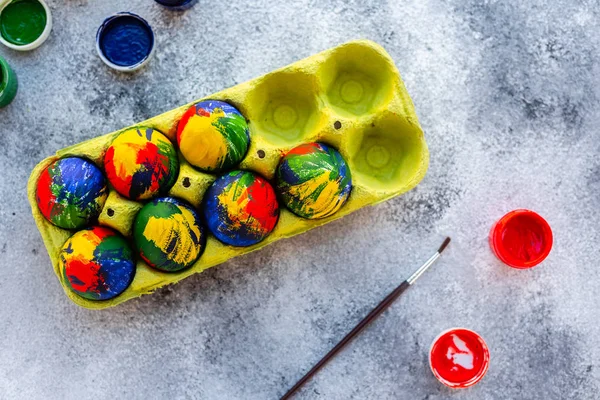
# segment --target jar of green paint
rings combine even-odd
[[[4,107],[11,103],[15,96],[17,91],[18,84],[16,75],[7,62],[0,56],[0,108]]]
[[[34,49],[40,46],[49,36],[52,26],[52,19],[50,10],[44,0],[0,0],[0,43],[10,48],[21,51],[26,51]]]

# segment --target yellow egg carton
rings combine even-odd
[[[120,295],[110,300],[95,301],[82,298],[69,289],[60,270],[59,253],[62,246],[74,232],[56,227],[44,218],[36,204],[36,184],[43,169],[55,160],[67,156],[79,156],[89,159],[102,168],[105,151],[116,135],[130,127],[61,150],[39,163],[32,172],[28,184],[28,195],[33,215],[46,247],[56,274],[69,298],[77,304],[90,309],[107,308],[151,292],[158,288],[178,281],[235,257],[261,248],[277,240],[293,236],[342,217],[367,205],[374,205],[410,190],[420,182],[426,173],[429,157],[426,143],[411,100],[392,59],[382,47],[372,41],[360,40],[343,44],[257,78],[192,102],[135,125],[150,127],[165,134],[175,144],[177,124],[184,112],[197,101],[209,99],[225,101],[235,106],[248,120],[251,142],[249,149],[239,168],[254,171],[269,179],[273,179],[278,163],[285,152],[302,143],[323,142],[337,148],[347,162],[352,175],[353,189],[347,202],[338,212],[326,218],[309,220],[296,216],[282,205],[279,220],[274,230],[264,241],[249,247],[234,247],[226,245],[209,235],[204,253],[191,268],[178,272],[162,272],[152,268],[138,258],[135,276],[130,286]],[[109,195],[99,218],[99,224],[112,228],[131,240],[133,219],[144,204],[123,198],[109,184]],[[178,178],[168,195],[185,200],[200,209],[204,192],[218,176],[196,170],[179,154],[180,168]]]

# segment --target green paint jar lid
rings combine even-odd
[[[18,85],[17,76],[6,61],[0,56],[0,108],[4,107],[11,103],[15,96],[17,92]]]
[[[12,49],[20,51],[27,51],[32,50],[40,46],[48,37],[52,28],[52,18],[50,9],[44,0],[0,0],[0,43]]]

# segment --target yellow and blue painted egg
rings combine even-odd
[[[144,206],[138,213],[135,219],[133,230],[134,242],[141,258],[151,266],[162,271],[173,272],[185,269],[192,265],[199,259],[203,252],[206,244],[206,239],[201,221],[196,211],[188,204],[180,200],[170,197],[156,198]]]
[[[311,219],[325,218],[335,213],[344,205],[350,194],[352,187],[352,180],[350,171],[344,159],[336,149],[322,143],[310,143],[300,145],[292,149],[282,158],[276,172],[276,188],[287,208],[300,217]]]
[[[177,134],[177,142],[183,156],[190,164],[204,171],[211,172],[217,172],[233,168],[243,159],[249,147],[250,139],[248,125],[244,116],[233,106],[225,102],[213,100],[208,100],[197,103],[189,108],[178,123]]]
[[[135,276],[135,263],[132,250],[125,239],[118,233],[108,228],[97,226],[77,232],[67,240],[61,249],[59,257],[61,272],[68,287],[81,297],[92,300],[107,300],[116,297],[128,288]]]
[[[276,226],[279,215],[279,206],[274,189],[268,181],[254,173],[247,171],[233,171],[222,176],[215,181],[205,194],[204,215],[210,231],[221,242],[234,246],[248,246],[258,243],[268,236]]]
[[[125,130],[115,138],[105,153],[104,164],[108,179],[115,189],[122,195],[133,200],[145,200],[167,192],[176,181],[179,168],[177,153],[173,145],[165,135],[149,127],[139,127]]]
[[[58,227],[66,229],[78,229],[86,226],[97,219],[105,203],[108,194],[106,180],[102,172],[93,162],[77,157],[66,157],[53,162],[43,170],[38,180],[36,188],[36,200],[40,211],[45,218]]]

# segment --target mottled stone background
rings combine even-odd
[[[358,1],[321,0],[222,2],[201,0],[195,8],[182,14],[167,12],[149,0],[50,0],[55,25],[49,40],[38,50],[23,54],[0,48],[21,79],[15,103],[0,111],[0,292],[0,399],[276,399],[392,288],[424,261],[448,234],[454,240],[436,267],[311,382],[298,399],[598,399],[600,387],[600,156],[600,3],[596,0],[477,1],[457,0]],[[70,303],[55,277],[26,201],[26,182],[33,165],[56,150],[123,127],[357,37],[381,42],[395,60],[413,99],[431,151],[430,170],[422,183],[408,194],[255,253],[234,260],[151,295],[102,312],[87,311]],[[517,271],[504,266],[491,254],[486,237],[493,222],[507,211],[519,207],[535,209],[548,219],[555,232],[555,247],[545,263],[531,271]],[[480,331],[491,348],[492,365],[483,382],[467,391],[450,391],[439,384],[428,369],[427,351],[438,332],[457,325]],[[122,9],[142,14],[154,27],[159,41],[156,55],[145,70],[131,77],[113,73],[96,56],[95,31],[105,17]]]

